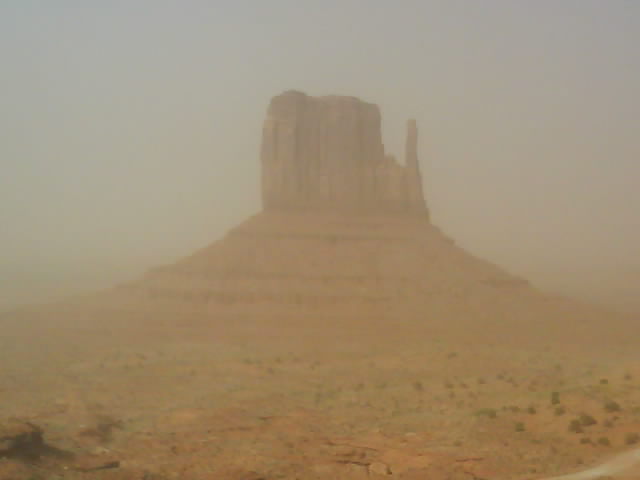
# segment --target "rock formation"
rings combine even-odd
[[[475,316],[490,310],[494,319],[500,319],[499,305],[504,304],[504,316],[511,316],[518,299],[539,294],[523,280],[465,252],[430,222],[424,198],[417,151],[417,129],[415,121],[409,121],[406,142],[406,160],[402,166],[385,153],[381,138],[381,120],[378,106],[345,96],[312,97],[291,90],[272,99],[268,109],[261,148],[263,211],[239,224],[223,238],[173,264],[151,270],[140,280],[122,285],[100,302],[122,312],[147,312],[156,323],[161,314],[171,322],[188,314],[198,318],[238,319],[290,318],[299,323],[311,318],[403,318],[408,310],[420,317],[446,318],[453,308]]]
[[[314,210],[427,214],[423,193],[417,154],[417,130],[415,121],[409,121],[406,147],[406,161],[404,165],[398,164],[394,157],[386,154],[382,141],[380,112],[377,106],[349,96],[311,97],[296,91],[288,91],[272,99],[264,122],[261,155],[263,206],[265,210]]]

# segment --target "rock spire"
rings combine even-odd
[[[379,109],[376,105],[364,102],[354,97],[342,96],[312,97],[297,91],[288,91],[271,99],[264,125],[261,152],[263,209],[268,210],[305,210],[394,212],[427,215],[417,154],[417,129],[415,121],[411,120],[408,125],[405,165],[399,164],[393,156],[385,154],[381,133],[381,118]]]

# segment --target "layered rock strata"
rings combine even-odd
[[[315,317],[402,317],[398,309],[415,308],[424,314],[423,303],[436,310],[458,304],[464,306],[490,298],[493,310],[500,301],[498,292],[527,295],[529,290],[526,282],[466,253],[430,223],[407,216],[371,215],[345,215],[333,213],[262,212],[231,230],[224,238],[176,263],[154,269],[137,282],[126,284],[119,288],[123,309],[175,311],[176,307],[183,314],[201,312],[226,319],[229,315],[246,318],[309,319]]]
[[[352,97],[332,96],[315,98],[293,90],[272,98],[264,125],[261,159],[262,175],[263,211],[241,223],[220,240],[171,265],[154,269],[138,281],[122,285],[104,304],[127,311],[146,311],[156,322],[160,311],[174,321],[176,312],[225,318],[293,318],[298,321],[308,318],[405,318],[408,310],[422,318],[428,312],[432,318],[448,318],[453,310],[482,312],[503,303],[509,312],[514,298],[530,296],[533,291],[526,282],[464,252],[430,222],[424,198],[417,151],[418,133],[415,121],[408,121],[405,162],[401,165],[385,154],[382,139],[379,107]]]

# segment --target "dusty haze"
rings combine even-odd
[[[469,480],[576,480],[604,475],[616,480],[640,479],[640,253],[638,140],[640,3],[629,1],[368,1],[283,2],[14,0],[0,5],[0,52],[2,59],[0,230],[0,479],[201,480]]]
[[[249,2],[78,2],[62,0],[49,4],[25,0],[0,4],[0,52],[2,56],[0,216],[0,307],[133,278],[152,265],[170,262],[214,240],[240,220],[259,209],[259,143],[262,118],[271,95],[293,87],[315,95],[338,93],[371,99],[382,107],[386,149],[401,155],[405,118],[416,118],[421,127],[420,148],[425,190],[433,221],[466,248],[544,286],[636,311],[640,278],[639,161],[640,63],[636,60],[640,33],[640,3],[628,1],[403,1],[331,1],[302,4],[293,1]]]

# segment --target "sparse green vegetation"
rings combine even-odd
[[[580,420],[576,419],[574,419],[569,422],[568,431],[574,433],[581,433],[584,431],[581,424]]]
[[[493,419],[497,418],[497,412],[495,409],[491,408],[484,408],[477,410],[475,413],[476,416],[485,416],[489,418]]]
[[[604,407],[607,412],[617,412],[621,410],[620,406],[617,402],[610,400],[605,403]]]
[[[584,413],[582,413],[578,418],[578,420],[581,426],[590,426],[594,425],[598,423],[596,419],[592,416],[588,414]]]
[[[630,445],[637,444],[640,440],[640,435],[634,432],[630,432],[625,435],[625,440],[624,440],[626,445]]]

